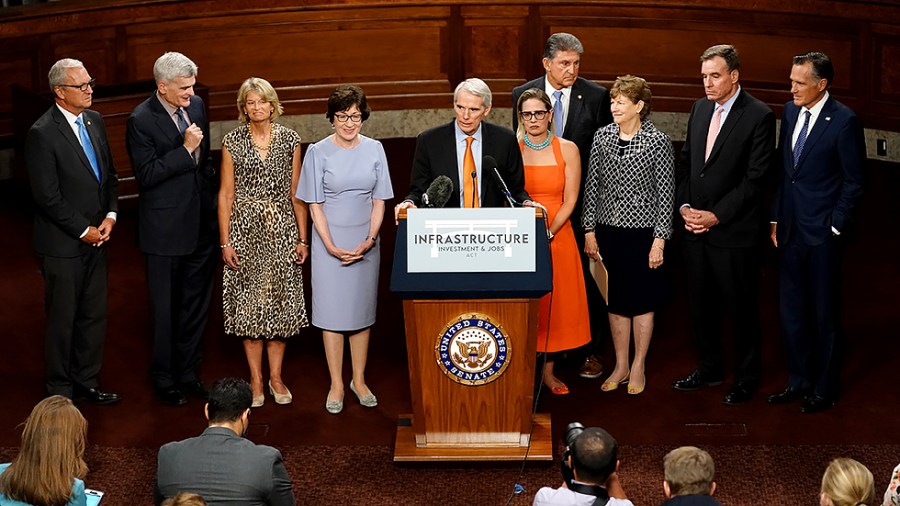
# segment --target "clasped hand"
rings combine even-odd
[[[328,250],[329,253],[340,261],[342,265],[349,265],[361,260],[364,256],[374,245],[374,241],[367,239],[352,250],[341,248],[334,246]]]
[[[98,247],[102,245],[111,238],[111,232],[116,222],[110,218],[105,218],[98,227],[88,226],[88,232],[80,239],[85,243],[90,244],[94,247]]]
[[[698,234],[708,232],[710,227],[717,225],[719,221],[715,214],[710,211],[700,210],[685,206],[680,210],[685,223],[685,229],[691,233]]]

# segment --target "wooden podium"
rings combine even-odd
[[[549,413],[532,416],[538,317],[540,297],[552,289],[552,274],[543,214],[538,208],[535,218],[535,272],[408,272],[407,227],[405,209],[401,214],[392,272],[391,290],[403,297],[407,348],[413,413],[399,416],[394,462],[427,461],[548,460],[552,460],[552,439]],[[454,365],[467,359],[478,368],[479,358],[496,360],[491,369],[478,373],[466,372]],[[480,336],[494,343],[493,352],[471,346],[468,356],[461,341],[477,342]],[[457,335],[468,336],[455,341]],[[440,213],[437,209],[424,212]]]

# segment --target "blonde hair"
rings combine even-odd
[[[283,108],[279,100],[276,92],[274,88],[267,80],[261,78],[251,77],[244,81],[239,89],[237,99],[237,106],[239,113],[238,120],[242,123],[249,123],[249,118],[244,109],[249,92],[254,92],[260,95],[263,100],[272,104],[273,110],[269,120],[275,121],[283,112]]]
[[[831,461],[822,478],[821,492],[831,501],[834,506],[873,506],[875,498],[874,481],[872,473],[863,465],[855,460],[847,458],[838,458]]]
[[[43,400],[36,405],[25,422],[21,440],[21,449],[5,472],[0,477],[0,493],[11,499],[39,506],[63,505],[70,500],[75,477],[83,479],[89,470],[83,458],[86,444],[87,422],[71,400],[63,396],[55,395]]]
[[[649,86],[643,78],[631,75],[625,75],[617,78],[610,91],[610,96],[614,99],[621,95],[636,104],[640,101],[644,101],[644,105],[639,114],[641,120],[646,119],[649,115],[651,110],[652,94]]]
[[[186,492],[180,492],[175,496],[164,501],[163,500],[162,506],[206,506],[207,502],[199,494]]]
[[[684,495],[709,495],[715,472],[715,468],[713,460],[709,453],[699,448],[692,446],[684,446],[670,451],[664,458],[664,468],[665,480],[669,485],[669,490],[673,496]]]
[[[548,132],[548,138],[553,137],[554,127],[554,120],[553,115],[548,112],[552,110],[551,100],[544,90],[539,88],[531,88],[524,91],[520,96],[516,105],[516,110],[514,114],[521,114],[525,101],[532,99],[540,100],[545,105],[549,115]],[[518,125],[516,134],[517,138],[520,142],[524,140],[526,132],[524,125],[524,120],[520,119]]]

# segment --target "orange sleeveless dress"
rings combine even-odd
[[[541,299],[537,351],[555,352],[576,348],[590,342],[589,316],[580,256],[570,222],[568,218],[550,243],[553,271],[553,293],[546,295]],[[565,163],[558,138],[554,137],[551,143],[556,165],[525,165],[525,188],[533,200],[545,206],[549,214],[548,223],[552,222],[563,203],[565,180]],[[524,143],[520,141],[520,150],[525,150]]]

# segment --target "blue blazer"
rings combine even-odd
[[[72,496],[66,506],[86,506],[86,498],[84,482],[80,479],[74,477]],[[26,503],[9,499],[0,492],[0,506],[30,506]],[[0,464],[0,475],[9,467],[9,463]]]
[[[190,120],[202,129],[204,137],[199,148],[199,160],[197,164],[183,145],[183,137],[155,93],[134,109],[127,122],[126,145],[140,193],[139,198],[139,247],[146,254],[173,256],[190,254],[196,248],[201,227],[215,226],[216,218],[215,174],[210,161],[210,132],[204,105],[201,97],[193,96],[186,110]]]
[[[830,96],[809,134],[796,167],[793,162],[792,135],[800,113],[800,108],[791,102],[785,103],[779,143],[782,169],[776,193],[772,221],[777,222],[777,241],[783,245],[795,232],[806,245],[814,246],[822,243],[832,235],[832,226],[841,233],[847,228],[862,191],[863,172],[866,161],[864,132],[854,112]]]

